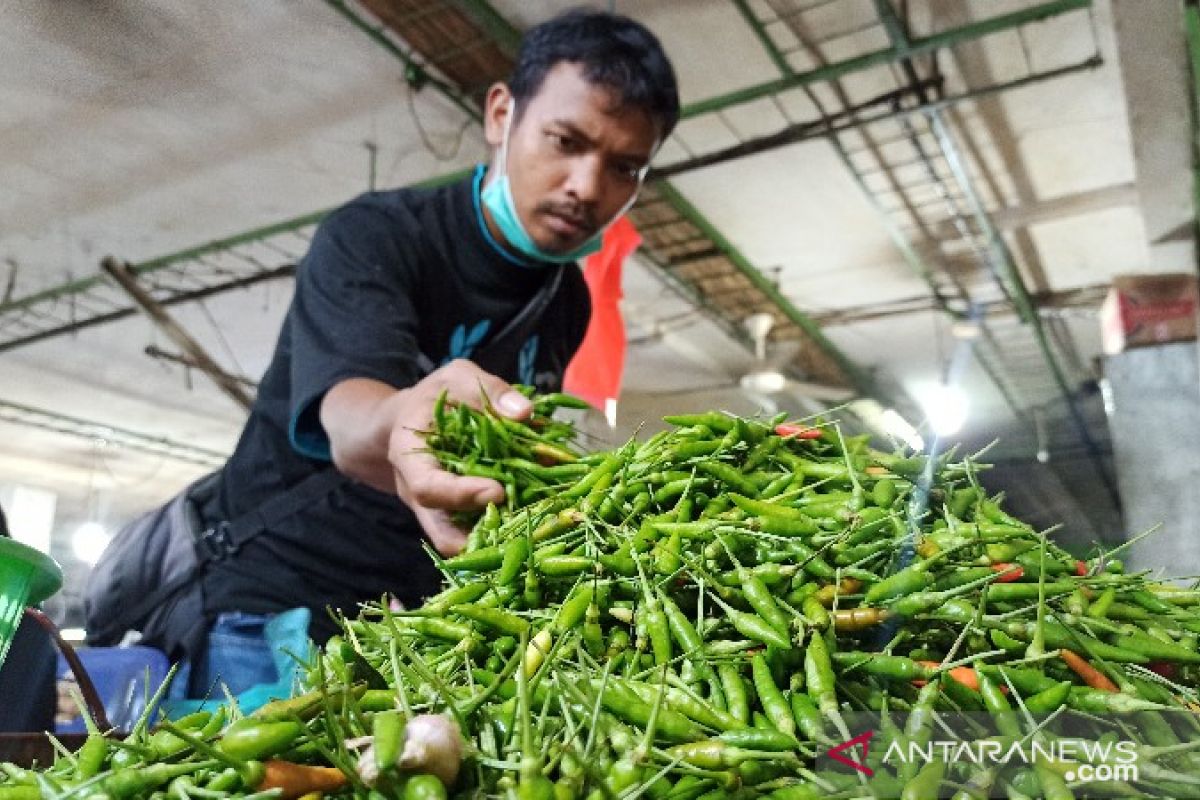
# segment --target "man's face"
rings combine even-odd
[[[612,90],[587,82],[577,64],[561,61],[548,72],[537,94],[523,103],[509,133],[507,169],[517,212],[528,234],[541,249],[554,253],[570,252],[590,238],[624,206],[639,188],[638,172],[649,162],[659,138],[659,126],[644,110],[620,105],[618,96]],[[512,98],[505,86],[497,85],[488,92],[484,133],[498,156],[506,119],[512,108]],[[501,174],[504,165],[494,162],[489,181]]]

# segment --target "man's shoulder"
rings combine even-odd
[[[437,201],[437,194],[446,187],[433,188],[419,187],[403,187],[394,189],[370,191],[360,194],[331,212],[329,220],[340,221],[350,219],[361,220],[375,218],[382,220],[397,220],[410,219],[419,215],[424,208]]]
[[[460,190],[459,181],[437,186],[416,186],[372,191],[361,194],[333,210],[321,223],[326,233],[335,233],[352,228],[356,236],[361,235],[363,227],[374,228],[380,233],[407,238],[424,233],[429,234],[439,221],[448,216],[455,201],[455,193]]]

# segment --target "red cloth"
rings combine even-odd
[[[628,218],[622,217],[605,232],[601,250],[586,259],[584,277],[589,289],[592,307],[590,322],[581,346],[567,367],[564,377],[564,388],[604,412],[607,400],[614,400],[619,396],[626,348],[625,328],[620,311],[622,268],[625,259],[640,245],[642,238]]]

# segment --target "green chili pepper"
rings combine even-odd
[[[1063,681],[1050,688],[1024,699],[1025,708],[1032,714],[1039,714],[1044,715],[1052,713],[1068,702],[1072,685],[1070,681]]]
[[[682,547],[682,540],[679,534],[676,532],[669,535],[667,539],[659,542],[655,549],[654,562],[654,571],[661,575],[671,575],[678,571],[682,565],[680,554]]]
[[[103,766],[109,751],[109,742],[100,732],[94,732],[89,734],[78,752],[76,760],[76,774],[82,780],[86,780],[98,774]]]
[[[711,668],[705,659],[703,640],[689,619],[667,593],[658,590],[657,596],[666,619],[670,633],[686,654],[700,678],[710,678],[713,674]]]
[[[905,783],[900,796],[901,800],[925,800],[941,796],[939,791],[945,772],[946,762],[939,758],[934,758],[922,766],[914,777]]]
[[[8,785],[0,785],[0,800],[42,800],[42,793],[38,786]]]
[[[544,558],[537,565],[537,570],[543,575],[549,577],[570,577],[594,570],[596,563],[594,559],[585,556],[567,555],[556,555]]]
[[[203,768],[205,762],[186,762],[182,763],[156,763],[141,767],[123,769],[115,771],[100,780],[96,788],[105,795],[116,800],[146,795],[177,777],[194,773]]]
[[[452,572],[460,571],[467,572],[484,572],[497,569],[503,564],[504,551],[499,546],[490,546],[473,551],[461,553],[442,562],[443,567]]]
[[[614,681],[610,681],[600,699],[602,707],[618,718],[630,723],[644,727],[648,724],[654,707],[640,698],[633,692]],[[694,722],[683,715],[666,708],[660,708],[656,727],[658,732],[669,740],[687,742],[702,738],[701,730]]]
[[[992,681],[984,671],[976,670],[979,683],[979,691],[985,707],[995,722],[1000,733],[1005,736],[1020,738],[1023,734],[1019,721],[1008,700],[997,684]]]
[[[796,728],[794,719],[788,702],[778,688],[775,683],[765,659],[761,653],[753,656],[751,660],[752,677],[759,702],[771,723],[777,730],[789,736],[794,736]]]
[[[720,663],[717,667],[717,672],[730,716],[742,723],[748,723],[750,719],[749,700],[745,685],[737,668],[729,663]]]
[[[790,649],[792,644],[789,638],[758,616],[737,610],[723,601],[719,597],[713,596],[714,602],[718,603],[724,610],[729,621],[739,633],[767,645],[774,646],[784,650]]]
[[[508,612],[497,609],[470,605],[460,605],[452,607],[451,612],[471,620],[501,633],[516,637],[520,637],[528,633],[530,627],[528,622]]]
[[[882,478],[876,482],[872,490],[872,501],[876,507],[884,509],[891,508],[897,496],[897,487],[895,481],[889,478]]]
[[[934,707],[941,692],[941,679],[939,675],[927,682],[920,690],[907,718],[904,730],[905,738],[917,747],[924,747],[929,741],[932,735],[934,720]],[[906,784],[910,783],[918,773],[918,763],[914,760],[903,761],[898,770],[898,777]]]
[[[672,658],[672,647],[670,630],[667,618],[658,600],[648,591],[639,610],[639,617],[644,617],[647,633],[649,637],[655,664],[661,666],[669,664]]]
[[[526,537],[518,536],[509,541],[504,547],[501,565],[495,579],[496,583],[501,586],[511,585],[520,574],[529,556],[529,543]]]
[[[814,634],[811,638],[805,653],[804,671],[808,694],[817,704],[823,715],[829,717],[837,712],[836,681],[829,652],[823,636]]]
[[[1039,757],[1034,764],[1034,771],[1037,777],[1040,788],[1040,797],[1046,800],[1074,800],[1074,794],[1067,786],[1063,778],[1055,769]]]
[[[794,736],[779,730],[772,730],[750,727],[744,727],[733,730],[728,730],[719,734],[716,738],[732,746],[752,750],[774,752],[785,752],[794,750],[800,745]]]
[[[445,787],[439,778],[428,774],[418,774],[410,777],[404,782],[403,800],[446,800],[448,795]],[[527,795],[519,795],[523,798]]]
[[[376,767],[381,771],[390,770],[396,766],[403,748],[406,724],[406,720],[399,710],[390,710],[377,713],[372,717],[372,745]]]
[[[770,591],[755,573],[738,563],[736,567],[737,574],[741,584],[742,593],[753,609],[766,622],[778,631],[785,637],[790,639],[791,619],[779,607]]]
[[[233,723],[226,729],[217,745],[219,751],[235,759],[243,761],[258,760],[280,753],[292,746],[304,729],[300,723],[293,721],[264,721],[252,718],[244,718]]]
[[[790,706],[793,718],[799,731],[810,741],[825,742],[829,739],[826,734],[821,713],[808,695],[802,692],[793,692],[790,696]]]
[[[720,412],[712,411],[698,414],[692,414],[670,415],[663,417],[665,422],[683,428],[695,426],[703,426],[719,433],[726,433],[734,427],[736,418]]]
[[[468,625],[444,619],[431,617],[413,617],[404,619],[405,626],[425,636],[456,643],[471,636],[472,628]]]
[[[853,665],[873,675],[899,681],[910,682],[914,680],[928,680],[936,671],[909,658],[879,653],[845,651],[832,654],[833,661],[843,665]]]
[[[720,461],[708,460],[697,463],[697,469],[732,488],[737,493],[749,497],[757,494],[757,487],[744,475],[733,467]]]
[[[716,770],[737,766],[748,760],[775,755],[777,753],[768,753],[764,754],[730,745],[719,739],[709,739],[703,741],[681,744],[668,748],[665,752],[671,758],[703,769]],[[727,796],[723,791],[721,796]]]

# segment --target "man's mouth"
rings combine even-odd
[[[552,231],[561,236],[572,239],[586,237],[591,231],[590,227],[584,219],[548,211],[545,215],[548,225]]]

